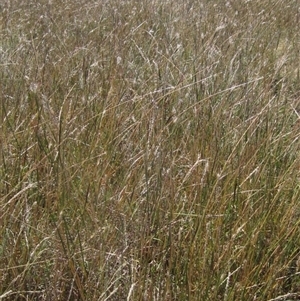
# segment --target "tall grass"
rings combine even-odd
[[[1,3],[0,88],[1,105],[0,218],[0,300],[288,300],[300,300],[300,206],[299,163],[300,17],[298,1],[174,1],[144,0],[104,1],[54,0],[42,1],[14,0]]]

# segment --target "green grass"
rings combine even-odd
[[[298,1],[185,1],[134,0],[120,1],[25,1],[15,0],[0,5],[0,100],[1,106],[0,155],[0,300],[227,300],[300,300],[300,164],[299,160],[300,64],[300,18]]]

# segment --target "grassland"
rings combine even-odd
[[[202,300],[243,301],[300,300],[300,180],[299,133],[300,125],[300,13],[298,0],[165,1],[153,0],[94,1],[78,0],[5,1],[0,6],[0,123],[0,300],[150,300]]]

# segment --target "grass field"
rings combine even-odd
[[[298,0],[231,0],[227,1],[97,0],[10,0],[0,4],[0,237],[0,300],[93,300],[224,301],[263,301],[300,300],[300,8]]]

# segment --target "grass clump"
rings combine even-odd
[[[183,3],[179,1],[52,1],[9,1],[1,5],[0,26],[1,90],[0,239],[0,300],[283,300],[300,298],[299,175],[299,59],[300,47],[298,2],[294,1],[208,1]]]

